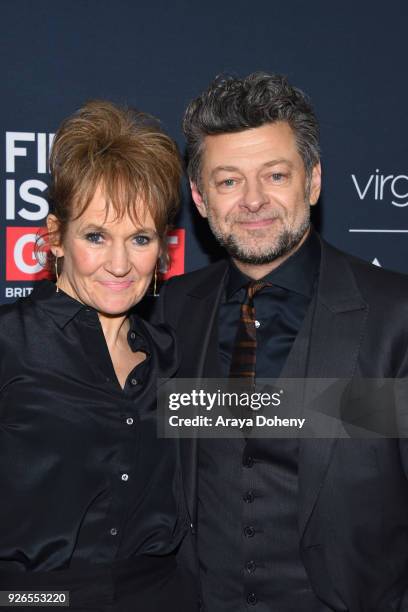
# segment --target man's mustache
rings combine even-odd
[[[225,221],[236,223],[256,222],[261,221],[268,221],[278,219],[282,219],[282,215],[277,213],[270,213],[261,215],[256,213],[251,214],[227,216]]]

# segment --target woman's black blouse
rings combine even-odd
[[[181,496],[177,460],[177,450],[174,440],[158,439],[156,431],[156,380],[171,375],[177,369],[173,336],[163,327],[153,327],[134,315],[130,316],[129,344],[133,351],[145,351],[147,358],[131,372],[123,390],[117,381],[97,313],[62,292],[56,293],[53,283],[42,281],[30,296],[0,310],[0,570],[19,571],[45,571],[80,566],[81,562],[106,563],[134,558],[139,555],[166,555],[178,546],[184,531],[180,505]]]

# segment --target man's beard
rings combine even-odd
[[[270,263],[294,250],[310,227],[310,207],[306,205],[306,210],[305,217],[298,226],[290,229],[286,228],[277,236],[273,244],[267,245],[261,250],[255,246],[245,245],[243,239],[232,234],[222,232],[217,223],[216,217],[212,213],[211,209],[207,206],[208,223],[215,237],[221,246],[225,248],[231,257],[242,263],[256,265],[261,265]]]

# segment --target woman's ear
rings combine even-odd
[[[52,214],[48,214],[46,221],[47,229],[49,234],[49,238],[50,248],[53,255],[57,257],[61,257],[64,255],[63,248],[60,242],[60,229],[59,222],[56,216]]]

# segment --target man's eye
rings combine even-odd
[[[94,244],[101,244],[103,241],[103,236],[101,233],[95,232],[90,232],[85,235],[86,240]]]
[[[225,187],[232,187],[236,185],[236,180],[231,178],[227,179],[226,179],[220,182],[219,185]]]
[[[139,246],[144,246],[150,243],[151,240],[149,236],[142,235],[138,235],[134,237],[134,242]]]
[[[271,176],[272,180],[275,182],[281,182],[284,180],[285,176],[283,173],[273,173]]]

